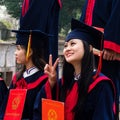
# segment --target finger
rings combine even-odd
[[[117,52],[115,56],[115,60],[116,60],[120,61],[120,54],[118,53]]]
[[[59,62],[59,58],[57,58],[53,66],[54,68],[55,70]]]
[[[46,71],[50,72],[50,67],[47,63],[44,68],[44,73]]]
[[[107,59],[107,54],[105,50],[103,54],[103,59]]]
[[[50,74],[49,69],[49,65],[47,63],[44,68],[44,73],[48,74],[49,75]]]
[[[109,58],[110,62],[111,61],[113,60],[113,56],[112,54]]]
[[[48,68],[48,64],[46,64],[44,68],[44,70],[47,70]]]
[[[111,58],[107,55],[103,55],[103,59],[105,60],[109,60]]]
[[[116,60],[116,56],[113,56],[113,60]]]
[[[110,59],[110,55],[108,51],[106,50],[104,50],[103,57],[103,59],[108,60]]]
[[[103,59],[107,58],[106,57],[104,53],[103,55]]]
[[[49,76],[52,74],[46,70],[43,72]]]
[[[108,60],[112,61],[114,57],[114,52],[112,51],[107,52],[109,53],[108,56],[109,54],[108,58],[109,56]]]
[[[116,60],[116,53],[113,54],[113,59],[111,60]]]
[[[49,58],[49,65],[52,66],[52,55],[50,53]]]

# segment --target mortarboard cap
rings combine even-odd
[[[45,45],[48,41],[50,36],[51,36],[53,35],[48,35],[48,34],[43,32],[39,30],[13,30],[11,31],[17,33],[16,38],[17,38],[16,43],[16,45],[22,45],[26,47],[27,48],[26,59],[27,61],[28,59],[28,57],[30,52],[30,48],[33,48],[37,50],[40,50],[40,49],[37,48],[41,48],[41,52],[44,48],[45,46]]]
[[[91,45],[95,48],[101,50],[103,49],[103,33],[100,31],[94,28],[83,23],[82,22],[72,18],[71,23],[71,29],[72,31],[67,35],[66,40],[67,41],[69,41],[71,39],[78,39],[86,41],[87,43]],[[100,50],[99,60],[96,74],[95,75],[93,78],[95,79],[98,75],[101,70],[102,64],[102,53]]]
[[[48,40],[48,36],[49,37],[53,35],[49,35],[39,30],[13,30],[11,31],[17,33],[16,38],[17,36],[16,45],[23,45],[27,47],[28,47],[28,45],[30,37],[31,35],[31,47],[34,48],[40,47],[40,44],[43,42]]]
[[[93,46],[93,47],[98,49],[101,50],[103,45],[103,33],[99,31],[94,28],[83,23],[82,22],[72,18],[71,23],[71,29],[72,31],[67,35],[66,40],[67,41],[69,41],[71,39],[80,39],[85,41]]]

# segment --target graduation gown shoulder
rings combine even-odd
[[[88,95],[85,102],[83,112],[81,117],[80,120],[115,120],[114,102],[115,98],[114,86],[112,82],[108,78],[101,74],[102,78],[99,82],[95,83],[95,85],[91,84],[92,87],[93,85],[92,89],[88,91]],[[53,93],[50,88],[49,83],[46,83],[46,85],[44,85],[38,94],[37,98],[35,102],[34,109],[34,120],[41,120],[41,104],[42,106],[41,99],[43,98],[47,98],[52,99],[52,95]],[[75,98],[68,96],[70,97],[72,102],[70,102],[68,103],[66,99],[66,106],[70,106],[67,111],[71,110],[71,106],[75,105],[74,104],[72,99],[74,99]],[[70,113],[66,112],[65,115],[67,116],[66,120],[73,120],[72,117],[69,117],[70,115],[72,116],[72,110]],[[57,92],[54,95],[56,96],[56,100],[59,93],[59,90],[56,89]],[[74,91],[69,91],[73,94],[70,95],[72,95],[77,93]],[[73,90],[77,89],[75,88],[71,89]],[[76,87],[76,85],[74,85],[72,86]],[[67,99],[68,95],[66,98]],[[76,84],[76,82],[74,83]],[[56,88],[58,88],[57,86]],[[73,95],[75,96],[77,95]]]
[[[27,89],[27,93],[25,103],[23,112],[22,117],[22,119],[28,119],[32,120],[33,118],[33,108],[36,96],[39,90],[40,90],[47,80],[48,76],[47,78],[47,75],[43,74],[43,73],[39,71],[34,74],[26,78],[23,78],[23,77],[17,81],[16,80],[16,75],[14,75],[12,82],[10,86],[10,89]],[[0,114],[2,115],[1,118],[5,117],[4,116],[5,109],[8,101],[6,99],[6,101],[3,106],[2,111],[4,111]]]
[[[104,34],[104,48],[113,50],[114,51],[118,53],[120,53],[120,39],[119,35],[120,27],[117,26],[120,26],[120,20],[119,16],[120,6],[119,8],[120,4],[120,1],[118,0],[86,0],[85,4],[82,11],[82,16],[81,14],[80,20],[91,26],[94,26],[99,28],[103,28]]]

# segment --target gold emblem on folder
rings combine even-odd
[[[55,110],[54,109],[50,109],[48,112],[48,120],[57,120],[57,114]]]
[[[21,98],[19,97],[15,97],[12,102],[12,109],[15,110],[18,108],[20,101]]]

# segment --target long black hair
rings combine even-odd
[[[32,56],[32,61],[35,66],[41,71],[44,71],[44,67],[46,63],[44,59],[44,51],[40,48],[42,47],[36,48],[32,47],[32,51],[33,51],[31,58]],[[17,80],[19,80],[22,76],[23,72],[26,70],[26,66],[24,64],[19,72],[18,72],[17,76]],[[27,52],[27,47],[26,47],[22,45],[21,44],[21,48],[26,50]]]
[[[90,80],[92,77],[94,66],[93,57],[93,53],[90,49],[90,47],[87,42],[83,41],[84,51],[85,51],[84,54],[82,61],[81,72],[81,76],[79,80],[77,81],[78,83],[78,99],[76,105],[73,110],[73,111],[75,114],[75,120],[79,120],[80,118],[81,113],[82,115],[82,110],[86,97],[88,92],[88,88],[90,83]],[[72,89],[70,87],[72,83],[74,76],[74,67],[70,64],[64,60],[63,69],[63,76],[64,82],[62,87],[61,90],[60,100],[63,101],[65,101],[66,95],[68,89]],[[81,91],[83,92],[80,92]]]

